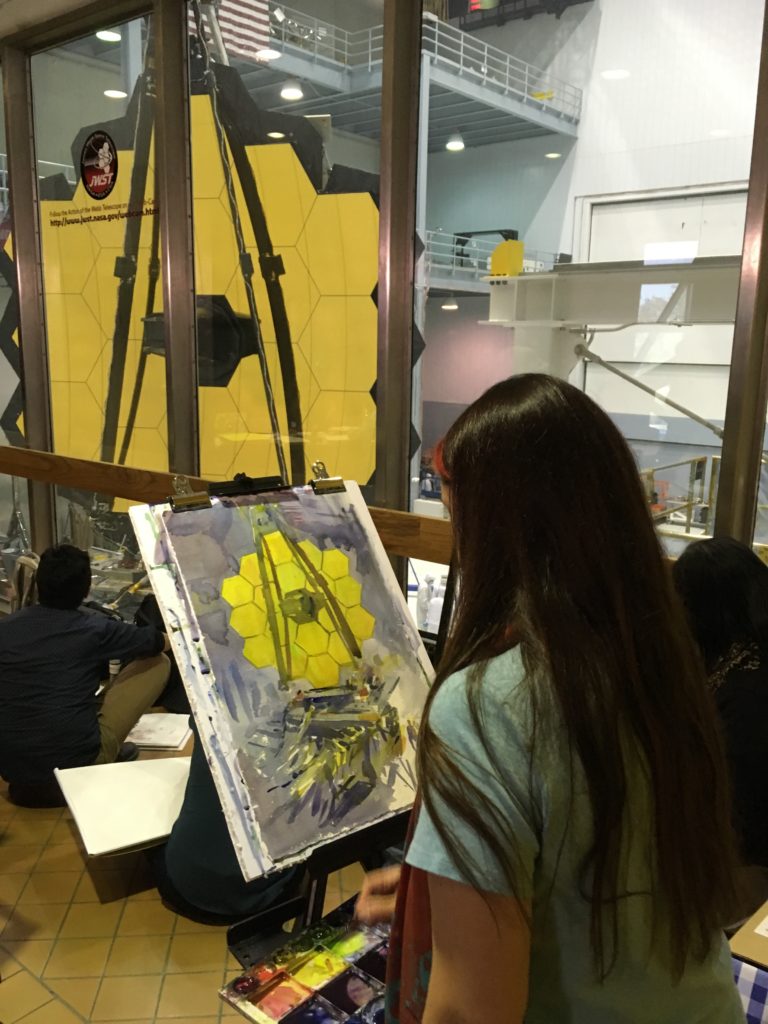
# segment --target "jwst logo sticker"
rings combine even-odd
[[[111,137],[105,131],[96,131],[89,135],[82,148],[80,160],[80,171],[83,184],[88,195],[96,200],[103,200],[109,196],[116,184],[118,171],[118,161],[117,150]]]

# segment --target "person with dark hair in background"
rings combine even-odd
[[[768,669],[768,568],[750,548],[734,539],[723,537],[692,543],[676,562],[673,572],[676,586],[686,607],[693,633],[701,651],[710,685],[721,719],[730,769],[736,827],[741,837],[741,852],[746,865],[768,868]],[[763,882],[763,899],[768,898],[768,886]]]
[[[610,418],[583,392],[556,378],[529,373],[496,384],[462,414],[448,433],[441,452],[446,498],[452,514],[459,584],[452,625],[423,718],[418,748],[419,799],[405,868],[369,878],[358,904],[358,918],[370,922],[389,914],[398,888],[388,966],[387,1020],[401,1024],[492,1021],[496,1024],[615,1024],[621,1020],[641,1024],[744,1024],[723,931],[737,898],[738,864],[724,754],[715,712],[682,607],[665,565],[631,451]]]
[[[161,652],[169,648],[166,636],[153,628],[140,628],[81,608],[92,586],[89,554],[67,544],[46,550],[41,557],[36,578],[39,602],[0,620],[0,774],[9,784],[9,800],[34,807],[63,803],[53,772],[54,768],[67,768],[136,758],[138,752],[132,744],[123,744],[129,731],[162,691],[170,671],[169,659]],[[123,663],[123,668],[101,698],[98,693],[112,659]]]

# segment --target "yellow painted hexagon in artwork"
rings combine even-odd
[[[318,302],[298,343],[321,389],[341,391],[369,391],[375,380],[377,372],[377,308],[369,296],[322,296]]]
[[[343,605],[350,608],[356,605],[360,604],[362,588],[360,583],[351,576],[345,576],[337,581],[336,586],[336,596]]]
[[[243,652],[245,658],[258,668],[263,668],[275,664],[276,659],[274,646],[271,637],[264,635],[250,638],[245,641]]]
[[[317,194],[292,146],[287,144],[250,147],[248,153],[267,216],[268,225],[273,245],[277,247],[294,246],[310,213],[317,201]]]
[[[266,613],[251,602],[235,608],[232,613],[230,620],[230,624],[233,630],[245,638],[256,636],[264,632],[267,621]]]
[[[318,196],[309,215],[302,235],[310,272],[321,293],[325,295],[355,295],[370,296],[377,282],[378,270],[378,209],[369,193]]]
[[[264,540],[264,544],[269,551],[272,561],[277,565],[293,561],[293,555],[291,550],[282,534],[277,531],[265,535]]]
[[[254,589],[254,602],[260,609],[266,610],[267,606],[266,599],[264,593],[263,586],[256,586]]]
[[[292,591],[299,590],[306,586],[306,575],[299,566],[292,562],[290,563],[283,563],[275,567],[276,571],[277,581],[284,595]]]
[[[291,669],[294,678],[300,678],[306,674],[308,659],[307,653],[293,642],[290,646]]]
[[[297,645],[310,655],[315,655],[323,653],[327,651],[329,642],[329,636],[327,631],[316,622],[311,622],[298,625],[296,640]]]
[[[349,573],[349,561],[347,555],[337,549],[323,551],[322,560],[323,573],[333,579],[337,580]]]
[[[322,554],[315,544],[307,540],[303,540],[298,543],[298,546],[305,555],[311,564],[317,569],[321,568],[322,560]]]
[[[322,687],[337,686],[339,679],[339,665],[327,652],[309,657],[306,674],[307,679],[316,687]]]
[[[255,552],[244,556],[240,559],[239,569],[240,575],[255,587],[261,587],[262,583],[262,579],[260,569],[259,557]],[[260,607],[264,608],[263,596]]]
[[[361,606],[357,606],[348,611],[346,617],[348,623],[358,641],[362,642],[372,637],[374,632],[375,620],[373,616]]]
[[[343,666],[351,663],[352,659],[349,651],[337,633],[334,633],[330,639],[328,653],[339,665]]]
[[[240,576],[235,576],[224,580],[222,584],[222,598],[233,607],[237,607],[253,602],[254,594],[253,588],[249,582]]]

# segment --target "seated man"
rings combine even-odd
[[[60,805],[63,801],[52,770],[136,758],[136,747],[123,745],[126,735],[163,690],[171,665],[162,652],[168,649],[167,637],[152,627],[139,627],[80,609],[91,588],[91,570],[89,554],[66,544],[44,551],[37,572],[38,605],[21,609],[0,621],[0,775],[9,782],[9,800],[31,806]],[[102,697],[97,695],[102,680],[107,676],[109,660],[119,660],[125,666]]]

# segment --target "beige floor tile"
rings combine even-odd
[[[220,934],[202,935],[185,934],[174,936],[171,943],[166,973],[170,973],[223,970],[226,962],[227,952],[226,937]]]
[[[34,939],[19,941],[3,941],[2,946],[20,963],[36,976],[40,976],[53,948],[54,943],[53,939]]]
[[[24,1017],[20,1024],[83,1024],[83,1017],[75,1013],[61,1001],[54,1000],[31,1014]]]
[[[0,874],[29,872],[33,869],[41,854],[41,844],[10,845],[6,847],[0,840]]]
[[[0,941],[19,941],[29,939],[43,939],[56,937],[68,908],[68,904],[29,904],[22,907],[17,906],[9,917],[0,937]]]
[[[156,974],[164,971],[170,939],[170,935],[116,937],[104,972],[105,976],[124,976],[146,974]]]
[[[226,934],[227,929],[226,926],[213,926],[201,924],[179,916],[177,922],[175,934]]]
[[[37,843],[41,845],[47,843],[56,825],[56,821],[51,819],[34,820],[17,815],[12,820],[4,832],[2,840],[4,846]]]
[[[23,890],[30,876],[26,873],[0,874],[0,905],[6,905],[13,906]]]
[[[4,982],[10,977],[22,970],[22,966],[13,956],[11,952],[0,946],[0,983]]]
[[[221,986],[222,975],[221,971],[195,974],[175,975],[167,975],[164,980],[156,1015],[156,1019],[181,1018],[185,1020],[201,1014],[217,1015],[221,1000],[218,995],[218,990]]]
[[[103,938],[60,938],[56,941],[44,971],[44,978],[73,978],[102,977],[112,942],[111,936]]]
[[[110,937],[115,934],[124,906],[122,900],[111,904],[89,903],[71,904],[61,927],[60,938],[69,938]]]
[[[101,980],[97,978],[72,978],[70,979],[46,979],[45,984],[62,1000],[87,1020],[90,1020],[91,1012]]]
[[[74,895],[74,902],[92,902],[109,903],[119,899],[123,899],[130,895],[130,885],[121,872],[98,872],[91,874],[87,869],[81,877]]]
[[[67,902],[71,901],[81,875],[77,872],[43,872],[29,876],[29,880],[18,900],[18,905],[32,904],[36,903]]]
[[[174,930],[176,919],[176,915],[167,910],[160,901],[127,902],[125,910],[118,932],[119,936],[162,935],[170,935]]]
[[[53,872],[82,871],[85,861],[82,853],[74,844],[66,843],[62,844],[49,844],[41,853],[38,861],[32,869],[36,872],[44,871]]]
[[[102,982],[91,1015],[92,1022],[113,1021],[124,1021],[136,1019],[136,1014],[154,1019],[156,1007],[162,981],[162,975],[135,977],[115,977],[105,978]]]
[[[61,820],[56,823],[48,841],[51,843],[73,843],[76,845],[80,845],[80,835],[76,825],[73,821],[67,820]]]
[[[0,1019],[5,1024],[12,1024],[52,1000],[52,993],[25,970],[14,975],[0,985]]]
[[[23,808],[19,807],[15,809],[15,817],[21,819],[31,821],[53,820],[55,822],[59,821],[63,816],[65,812],[65,808]],[[8,807],[14,807],[10,803]]]

